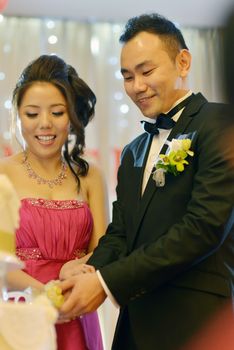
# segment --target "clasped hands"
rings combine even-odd
[[[65,301],[60,310],[59,322],[65,322],[67,321],[83,315],[83,314],[91,312],[96,310],[104,301],[106,297],[106,294],[99,280],[96,272],[93,266],[81,263],[77,260],[73,260],[66,263],[62,268],[60,272],[60,281],[59,287],[61,288],[65,298]]]

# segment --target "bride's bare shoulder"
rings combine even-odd
[[[11,156],[0,158],[0,173],[3,173],[8,174],[15,171],[18,166],[22,163],[22,155],[23,154],[19,153]]]

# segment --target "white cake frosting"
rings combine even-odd
[[[18,228],[19,222],[19,215],[20,201],[14,188],[8,177],[6,175],[0,174],[0,231],[6,232],[12,234],[16,233],[15,232],[16,228]]]
[[[11,182],[7,176],[3,174],[0,174],[0,263],[4,263],[7,271],[23,267],[23,263],[15,256],[15,231],[18,227],[19,223],[19,215],[20,201],[14,188]]]
[[[0,350],[56,350],[56,334],[54,324],[58,318],[58,313],[46,296],[42,294],[28,303],[0,302]],[[21,268],[25,265],[15,256],[15,231],[19,224],[19,215],[20,201],[14,188],[7,176],[0,174],[0,279],[8,271]]]
[[[45,296],[41,296],[32,303],[0,303],[0,350],[56,350],[56,334],[54,324],[56,321],[58,313]]]

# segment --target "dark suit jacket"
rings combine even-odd
[[[129,318],[128,326],[137,348],[141,350],[178,350],[196,331],[209,316],[229,298],[233,296],[234,258],[234,240],[233,219],[234,187],[233,174],[224,159],[219,142],[221,132],[220,123],[225,117],[224,105],[209,103],[201,94],[196,94],[185,109],[167,139],[177,138],[182,134],[192,139],[191,148],[194,152],[194,157],[190,157],[184,171],[177,176],[167,173],[165,187],[157,187],[151,175],[142,199],[141,191],[144,168],[151,142],[151,136],[145,132],[124,148],[118,174],[117,199],[113,204],[113,219],[107,230],[107,234],[101,240],[89,262],[99,269],[108,287],[120,305],[121,309],[114,342],[113,349],[130,350],[129,346],[125,345],[122,325],[127,310]],[[165,144],[160,153],[166,152]]]

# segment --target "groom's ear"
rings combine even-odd
[[[179,74],[179,75],[181,78],[185,78],[187,77],[190,70],[192,57],[191,56],[190,52],[186,49],[182,49],[178,54],[176,57],[176,64]]]

